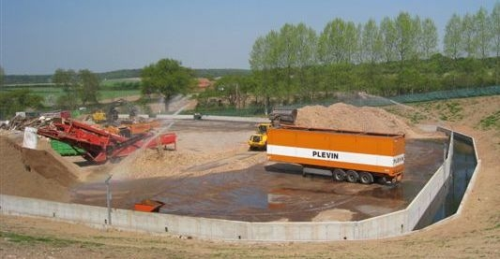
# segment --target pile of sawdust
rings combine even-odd
[[[320,128],[340,130],[351,131],[376,133],[395,134],[406,134],[414,135],[414,130],[412,130],[408,124],[394,115],[382,109],[370,107],[358,107],[341,103],[337,103],[328,107],[320,106],[307,106],[299,109],[295,125],[301,127]]]
[[[202,159],[201,157],[189,152],[164,150],[146,149],[137,159],[133,164],[131,170],[131,176],[135,178],[144,178],[162,176],[172,176],[179,173],[182,169],[198,160]]]
[[[130,171],[126,176],[138,179],[156,177],[182,177],[186,175],[194,176],[198,176],[209,173],[218,172],[222,168],[226,170],[242,167],[241,164],[247,161],[239,161],[232,164],[208,170],[203,170],[201,171],[194,169],[197,165],[201,165],[210,161],[215,161],[233,156],[246,150],[238,149],[232,149],[219,152],[210,152],[202,154],[179,150],[175,151],[167,150],[159,150],[149,149],[144,151],[131,166]]]
[[[202,171],[196,170],[196,166],[222,159],[228,158],[243,152],[247,152],[248,148],[246,141],[253,131],[214,131],[192,132],[176,132],[178,137],[177,150],[146,149],[139,153],[137,157],[125,171],[119,173],[114,177],[125,176],[136,179],[156,177],[182,177],[186,175],[197,176],[208,173],[212,173],[215,169]],[[244,161],[240,161],[230,164],[234,167],[238,167]]]
[[[69,201],[68,187],[78,183],[78,179],[73,167],[69,165],[62,157],[48,150],[34,150],[22,148],[19,144],[5,136],[0,136],[0,161],[2,168],[0,171],[0,193],[4,194],[66,202],[64,201]]]

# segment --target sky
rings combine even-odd
[[[6,74],[52,74],[57,68],[78,70],[87,69],[96,72],[141,68],[164,58],[178,59],[183,66],[194,68],[230,68],[249,69],[249,56],[254,42],[260,36],[265,36],[270,30],[279,30],[285,23],[296,24],[302,22],[311,27],[319,34],[329,22],[336,18],[363,24],[371,18],[379,22],[385,17],[395,18],[402,11],[425,18],[430,18],[436,23],[441,42],[446,24],[453,13],[463,15],[477,12],[481,6],[490,11],[498,0],[312,0],[166,0],[0,0],[0,63]]]

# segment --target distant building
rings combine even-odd
[[[198,88],[203,90],[213,85],[213,82],[206,78],[198,78]]]

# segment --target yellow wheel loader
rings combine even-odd
[[[275,108],[269,116],[271,123],[261,123],[257,125],[256,133],[251,135],[248,141],[249,149],[252,150],[266,150],[267,144],[267,132],[269,128],[278,128],[282,124],[293,125],[295,121],[297,114],[297,110],[295,109],[279,108]]]

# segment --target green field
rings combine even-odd
[[[98,100],[100,101],[108,99],[115,99],[123,97],[140,95],[140,78],[125,78],[123,79],[115,79],[105,80],[101,82],[101,89],[98,93]],[[59,96],[63,95],[63,89],[50,84],[42,84],[44,85],[36,84],[31,85],[27,84],[25,85],[6,85],[0,91],[7,91],[27,89],[31,91],[34,94],[39,95],[43,97],[45,101],[45,105],[49,106],[55,102]]]
[[[3,91],[26,89],[28,89],[34,94],[42,96],[47,100],[49,98],[57,98],[64,93],[61,88],[53,87],[27,87],[25,88],[18,88],[6,89]],[[99,100],[109,99],[113,98],[130,96],[137,95],[141,93],[139,89],[123,90],[103,89],[105,90],[99,90]]]
[[[121,79],[110,79],[101,81],[101,87],[116,87],[120,85],[120,84],[135,83],[140,83],[140,78],[125,78]]]

